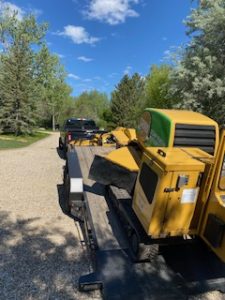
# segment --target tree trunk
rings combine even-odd
[[[55,111],[54,106],[53,104],[53,108],[52,121],[52,130],[55,131]]]
[[[52,118],[52,130],[55,131],[55,115],[53,113]]]

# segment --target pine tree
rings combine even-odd
[[[144,90],[145,82],[139,74],[135,73],[131,78],[127,75],[124,76],[120,82],[116,87],[112,94],[111,106],[112,116],[112,120],[115,126],[132,127],[136,127],[138,122],[138,118],[142,111],[145,104]]]
[[[0,126],[3,131],[8,131],[13,132],[17,135],[24,133],[31,133],[35,123],[35,87],[33,83],[32,65],[32,54],[30,50],[23,47],[20,49],[16,46],[10,49],[9,53],[2,58],[2,70],[0,78],[1,99],[2,103],[0,111]]]
[[[38,89],[35,85],[34,78],[35,73],[34,64],[34,50],[32,50],[32,45],[38,45],[45,33],[46,26],[37,24],[34,16],[28,16],[20,21],[14,16],[9,16],[2,13],[0,16],[0,40],[6,48],[1,56],[1,65],[0,84],[1,96],[0,119],[0,125],[1,131],[8,131],[13,132],[17,135],[31,133],[34,127],[36,118],[35,113],[36,101],[38,93]]]

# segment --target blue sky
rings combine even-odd
[[[135,71],[146,76],[152,64],[161,64],[168,55],[169,51],[173,51],[177,47],[187,42],[183,21],[189,13],[194,4],[189,0],[63,0],[16,0],[7,2],[11,7],[18,10],[18,16],[22,18],[25,13],[33,11],[38,17],[39,22],[46,21],[50,24],[47,36],[48,45],[51,51],[58,54],[68,73],[67,82],[73,87],[73,95],[77,95],[86,90],[96,89],[109,94],[125,73],[132,75]]]

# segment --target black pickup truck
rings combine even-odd
[[[67,144],[71,141],[81,139],[89,140],[90,139],[97,133],[104,133],[105,131],[99,129],[94,121],[95,120],[90,119],[70,118],[65,121],[63,126],[60,131],[59,144],[59,149],[62,150],[66,151],[67,148]]]

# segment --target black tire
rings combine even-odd
[[[148,245],[141,243],[140,242],[138,237],[135,231],[134,230],[131,234],[130,239],[130,245],[133,257],[136,262],[151,261],[153,261],[156,257],[158,254],[159,245],[157,244],[152,244]]]
[[[59,149],[59,150],[63,150],[63,147],[62,142],[60,137],[59,140],[59,147],[58,145]]]
[[[67,147],[64,143],[63,146],[63,148],[62,148],[64,156],[65,159],[67,155]]]

